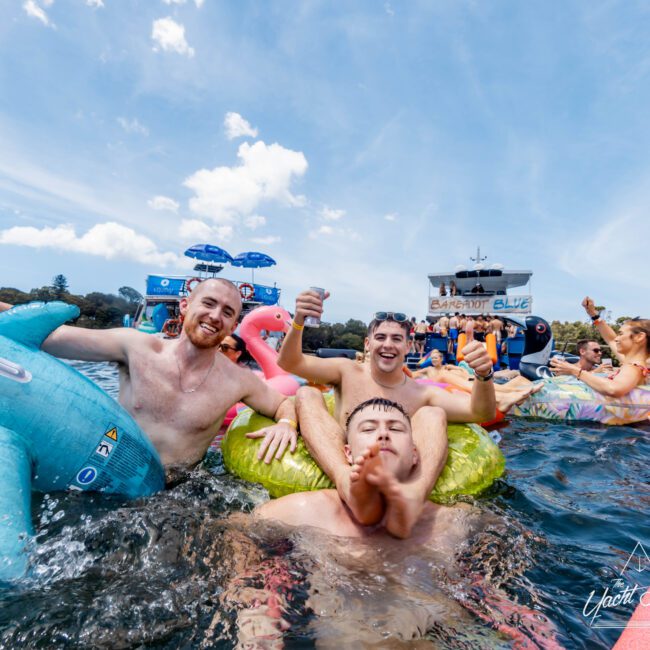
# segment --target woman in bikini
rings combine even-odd
[[[626,395],[636,387],[647,383],[650,371],[647,365],[647,360],[650,355],[650,319],[636,319],[625,322],[614,339],[612,349],[616,350],[617,355],[622,361],[621,367],[607,377],[600,376],[592,372],[582,370],[578,366],[556,358],[551,359],[550,365],[555,374],[562,375],[572,375],[584,382],[592,389],[608,397],[621,397]]]

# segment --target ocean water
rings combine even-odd
[[[471,502],[486,523],[472,530],[468,540],[447,553],[437,550],[404,553],[398,542],[388,547],[331,539],[316,531],[286,531],[270,525],[251,526],[245,513],[267,498],[265,491],[225,474],[219,453],[213,453],[179,486],[150,498],[132,501],[97,494],[57,493],[36,496],[33,512],[37,536],[33,544],[31,574],[17,585],[0,590],[0,648],[228,648],[246,644],[253,631],[268,636],[265,647],[352,647],[521,648],[526,647],[611,648],[638,600],[615,607],[596,607],[606,589],[611,596],[627,587],[650,586],[650,488],[650,427],[567,426],[541,421],[513,420],[500,429],[508,472],[489,493]],[[76,364],[78,368],[116,397],[118,376],[112,364]]]

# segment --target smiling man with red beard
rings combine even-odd
[[[278,423],[256,433],[254,437],[266,436],[263,445],[267,462],[280,457],[288,446],[294,451],[296,442],[295,409],[292,402],[266,384],[250,371],[234,364],[218,350],[221,341],[235,330],[242,305],[239,292],[234,284],[224,279],[210,279],[202,282],[179,304],[184,325],[180,335],[176,340],[163,339],[129,328],[94,330],[62,325],[48,337],[42,346],[43,350],[58,357],[91,361],[112,361],[118,363],[120,380],[119,402],[127,409],[154,444],[167,470],[191,468],[202,459],[230,407],[240,401],[266,416],[277,419]],[[0,303],[0,308],[11,306]]]
[[[476,341],[463,348],[464,359],[474,369],[476,378],[471,394],[453,394],[434,386],[419,384],[403,372],[403,366],[409,347],[409,324],[405,314],[394,312],[377,312],[369,327],[365,344],[367,363],[362,364],[343,358],[323,359],[302,354],[302,333],[305,317],[321,317],[324,301],[318,292],[309,290],[297,295],[294,321],[283,345],[278,361],[281,367],[312,382],[333,385],[336,398],[335,417],[330,416],[319,391],[309,387],[299,388],[296,398],[301,434],[311,454],[336,485],[340,496],[360,524],[371,525],[383,520],[386,514],[385,502],[376,491],[368,491],[347,461],[343,446],[345,421],[359,404],[373,397],[380,397],[401,403],[411,419],[415,443],[419,453],[420,462],[406,480],[397,482],[403,506],[398,517],[387,516],[385,522],[386,530],[397,537],[408,537],[421,513],[427,498],[445,464],[447,453],[446,421],[463,422],[482,422],[494,418],[496,411],[492,364],[484,346]]]

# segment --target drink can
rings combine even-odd
[[[309,316],[304,319],[304,327],[311,327],[316,328],[320,327],[321,320],[318,317]],[[324,299],[325,291],[323,288],[317,287],[310,287],[310,290],[317,292],[320,296],[322,301]]]

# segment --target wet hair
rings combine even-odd
[[[645,344],[646,348],[646,354],[650,354],[650,319],[635,318],[625,322],[624,324],[629,325],[631,329],[634,334],[638,334],[641,333],[645,334],[646,338]]]
[[[370,337],[379,326],[383,323],[389,322],[393,322],[399,325],[403,330],[407,339],[409,338],[412,322],[410,321],[399,322],[392,319],[381,320],[373,319],[370,323],[367,330],[367,336]]]
[[[366,408],[371,407],[374,409],[382,409],[385,411],[396,410],[402,414],[410,425],[411,421],[409,416],[402,405],[396,402],[380,397],[374,397],[359,404],[352,410],[346,421],[345,427],[346,437],[350,423],[355,415]]]
[[[577,342],[576,347],[578,353],[579,355],[581,351],[586,350],[588,344],[592,342],[596,342],[595,340],[591,339],[582,339]]]

